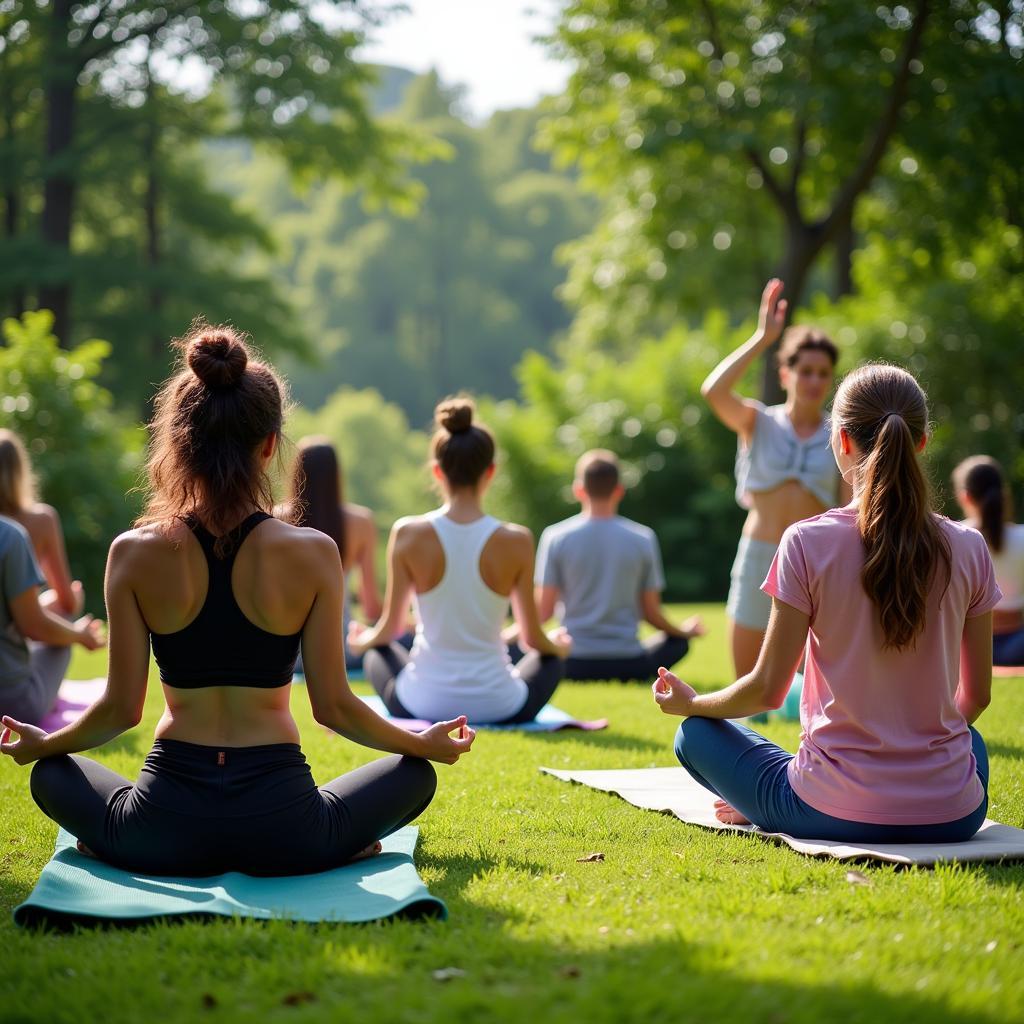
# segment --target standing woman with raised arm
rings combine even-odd
[[[396,728],[366,707],[347,685],[341,641],[341,569],[338,548],[330,537],[272,519],[268,471],[282,432],[282,384],[269,366],[252,358],[245,344],[231,328],[200,326],[181,343],[185,364],[161,387],[151,428],[148,505],[136,528],[114,540],[105,576],[110,652],[106,692],[74,723],[50,735],[5,715],[0,750],[22,764],[32,763],[31,792],[42,811],[73,834],[90,853],[121,868],[142,873],[205,876],[235,870],[255,875],[286,875],[323,871],[379,849],[379,840],[418,816],[431,801],[437,780],[429,760],[452,763],[470,748],[474,736],[462,718],[444,722],[417,736]],[[289,710],[292,672],[301,639],[305,653],[307,690],[316,722],[360,744],[397,755],[372,762],[317,788],[299,746],[299,732]],[[135,784],[95,761],[77,755],[135,727],[142,717],[151,647],[159,668],[165,703],[153,747]]]
[[[374,564],[377,533],[371,511],[365,507],[345,502],[341,468],[335,447],[326,437],[308,436],[299,441],[291,475],[288,500],[274,512],[278,517],[297,526],[316,529],[332,538],[340,551],[343,576],[342,586],[345,605],[342,637],[347,638],[350,619],[348,582],[351,569],[358,568],[360,605],[365,618],[377,620],[382,608]],[[352,670],[361,666],[361,658],[352,656],[346,648],[346,668]]]
[[[483,497],[495,473],[495,443],[488,429],[473,422],[474,404],[467,398],[449,398],[435,408],[437,428],[432,440],[433,472],[445,498],[444,506],[423,516],[403,518],[393,527],[388,548],[388,574],[384,614],[369,630],[354,624],[349,646],[355,651],[365,651],[365,673],[392,716],[433,720],[448,718],[450,709],[457,706],[475,723],[514,723],[530,722],[549,700],[562,677],[571,642],[565,630],[544,634],[533,594],[534,544],[529,529],[499,520],[483,512]],[[511,603],[519,629],[520,643],[531,650],[513,667],[501,631]],[[418,624],[411,654],[393,640],[404,630],[410,600],[414,600]]]
[[[993,609],[993,664],[1001,666],[1024,666],[1024,525],[1013,521],[1009,495],[1003,470],[997,461],[987,456],[973,456],[960,463],[953,472],[953,480],[957,500],[968,524],[976,528],[984,536],[992,558],[997,582],[1004,597]]]
[[[910,373],[892,365],[867,365],[846,376],[833,405],[831,442],[837,466],[853,488],[853,503],[797,523],[786,529],[763,588],[773,601],[768,633],[754,669],[720,691],[701,695],[663,668],[653,688],[662,712],[686,717],[677,734],[675,754],[693,778],[718,796],[718,819],[799,837],[851,842],[963,842],[984,822],[988,799],[988,760],[984,742],[972,725],[991,700],[992,611],[1001,597],[985,541],[975,530],[934,514],[919,457],[927,439],[928,413],[925,395]],[[807,655],[801,706],[801,741],[795,757],[733,719],[781,706],[799,660]]]
[[[807,326],[792,326],[783,334],[787,304],[782,298],[783,282],[774,278],[764,287],[757,330],[745,344],[721,361],[704,382],[700,391],[717,417],[737,434],[736,499],[748,511],[732,570],[727,612],[734,669],[738,677],[750,671],[756,662],[769,620],[771,600],[760,590],[785,529],[792,524],[850,500],[849,487],[841,481],[829,448],[829,421],[823,410],[833,384],[839,350],[825,334]],[[767,407],[758,401],[740,396],[735,389],[749,365],[782,336],[778,357],[780,380],[787,397],[784,404]]]

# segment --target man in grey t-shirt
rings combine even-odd
[[[687,653],[690,638],[703,634],[703,626],[696,616],[677,626],[665,618],[660,603],[664,580],[658,541],[652,530],[618,515],[618,507],[624,495],[617,458],[607,450],[593,450],[583,455],[577,463],[573,491],[582,506],[581,514],[547,528],[539,539],[535,576],[537,604],[543,621],[551,617],[560,602],[562,622],[572,637],[572,653],[567,661],[565,678],[583,680],[654,678],[660,665],[671,667]],[[662,631],[641,643],[637,633],[640,618]]]
[[[22,723],[37,724],[53,706],[70,659],[70,644],[79,643],[91,650],[103,646],[102,625],[86,615],[72,624],[50,609],[57,602],[53,591],[40,592],[47,582],[40,571],[27,531],[15,520],[0,515],[0,714]],[[26,638],[39,642],[30,644]]]

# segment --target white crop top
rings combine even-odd
[[[808,438],[800,438],[795,432],[784,405],[766,407],[756,402],[756,419],[753,433],[749,446],[739,439],[736,460],[736,501],[744,508],[751,508],[750,494],[771,490],[790,479],[798,481],[828,509],[835,507],[838,497],[839,472],[830,445],[830,420],[824,416],[818,430]]]
[[[397,677],[395,691],[399,701],[416,717],[436,721],[466,714],[471,722],[498,722],[518,712],[524,706],[529,690],[512,665],[501,635],[510,599],[491,590],[480,576],[479,560],[486,542],[502,522],[487,515],[469,524],[458,524],[439,509],[427,514],[444,551],[445,567],[440,583],[415,597],[417,628],[409,661]]]

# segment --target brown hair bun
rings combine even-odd
[[[186,357],[189,368],[208,388],[223,389],[237,386],[247,367],[248,359],[246,349],[235,334],[224,328],[208,329],[191,338],[187,343]]]
[[[438,427],[454,435],[467,431],[472,427],[475,408],[473,401],[467,398],[449,398],[438,404],[435,409],[435,422]]]

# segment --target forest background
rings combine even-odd
[[[1024,290],[1024,15],[1020,1],[919,0],[902,5],[818,4],[805,0],[578,0],[568,3],[547,45],[572,67],[566,90],[531,109],[499,111],[481,124],[467,119],[460,92],[432,75],[360,64],[357,45],[382,9],[359,3],[283,0],[0,2],[0,10],[0,299],[0,422],[21,432],[33,452],[44,497],[62,511],[74,566],[98,611],[105,549],[137,512],[144,418],[174,356],[169,344],[197,316],[237,324],[287,374],[296,402],[288,434],[327,433],[343,455],[347,498],[372,507],[383,537],[396,517],[428,509],[427,434],[433,403],[457,389],[476,393],[503,451],[491,511],[539,529],[574,512],[568,487],[574,460],[588,446],[612,447],[624,459],[631,490],[623,512],[653,525],[661,538],[672,600],[721,599],[742,516],[731,493],[734,438],[707,413],[698,385],[719,357],[749,334],[763,281],[784,276],[795,320],[821,323],[842,347],[842,370],[874,357],[906,364],[930,391],[935,422],[930,464],[942,504],[951,513],[948,471],[962,456],[983,451],[1002,459],[1023,498]],[[748,381],[749,394],[778,397],[769,364]]]

